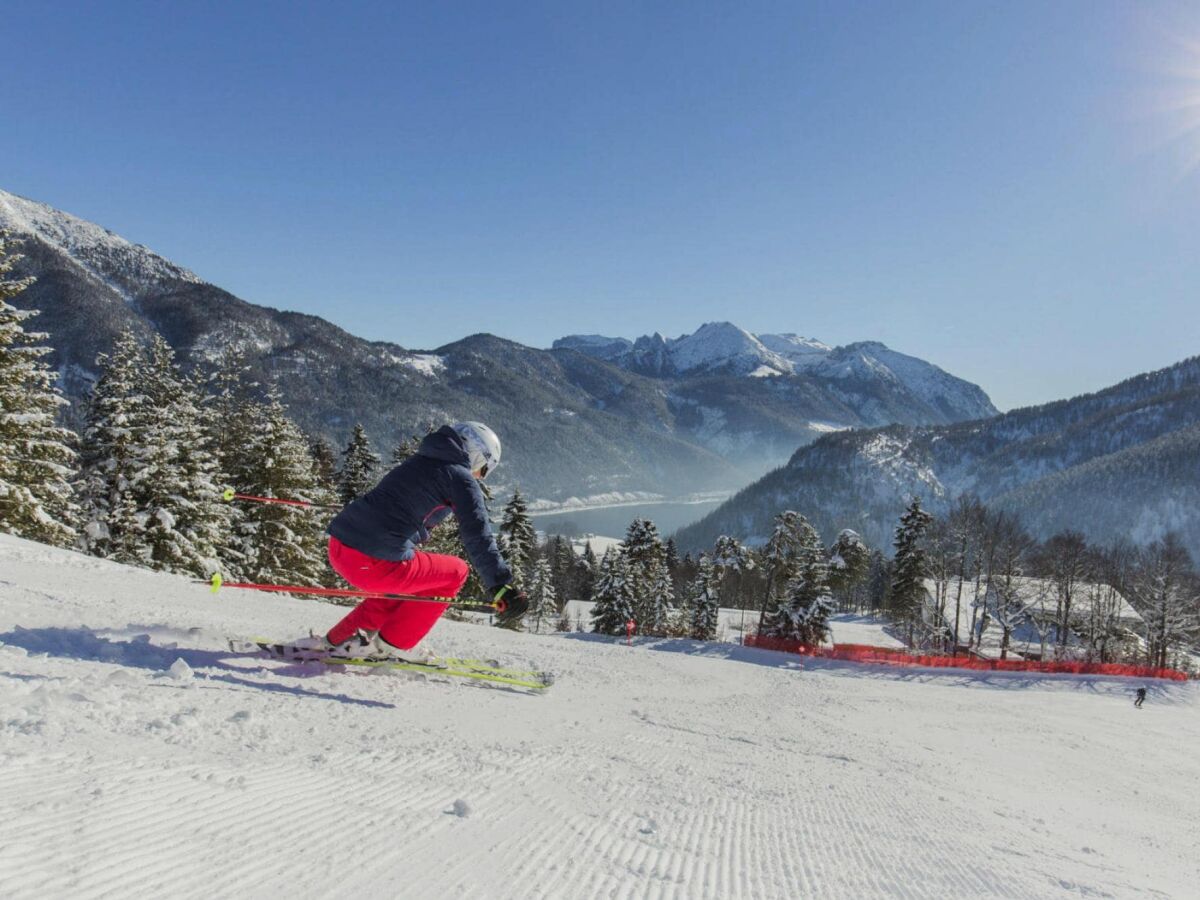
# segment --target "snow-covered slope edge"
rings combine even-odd
[[[561,674],[555,689],[541,697],[389,676],[334,672],[233,658],[220,649],[225,633],[292,633],[329,624],[339,610],[302,600],[224,592],[0,536],[0,894],[7,898],[131,896],[216,897],[239,895],[340,896],[364,884],[373,896],[579,897],[1189,896],[1194,885],[1200,764],[1189,750],[1200,738],[1194,685],[1153,685],[1146,709],[1132,709],[1128,684],[1094,679],[963,677],[812,663],[730,646],[659,640],[626,646],[582,637],[538,637],[446,622],[434,633],[443,652],[484,653],[515,661],[534,659]]]

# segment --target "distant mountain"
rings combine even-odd
[[[1012,510],[1042,537],[1064,528],[1074,528],[1101,542],[1124,536],[1145,543],[1171,529],[1179,529],[1200,560],[1200,356],[1162,370],[1133,378],[1100,392],[972,422],[933,427],[889,427],[832,434],[798,450],[788,463],[736,495],[700,522],[678,533],[680,547],[703,548],[724,532],[759,543],[769,534],[774,515],[788,508],[803,512],[829,539],[845,526],[859,530],[876,546],[889,547],[896,520],[911,496],[918,495],[934,512],[943,511],[961,493],[972,492],[994,507]]]
[[[320,318],[250,304],[203,280],[195,274],[92,223],[0,190],[0,228],[23,240],[20,274],[36,275],[37,282],[15,302],[42,311],[35,325],[50,334],[66,395],[77,401],[86,395],[96,375],[95,360],[126,326],[145,336],[161,333],[188,365],[211,365],[232,347],[244,351],[257,377],[277,380],[294,416],[307,431],[342,444],[354,422],[361,422],[385,456],[395,442],[430,423],[470,417],[494,423],[505,439],[505,464],[498,473],[500,489],[518,482],[534,498],[553,500],[619,491],[651,492],[669,497],[736,488],[787,458],[796,446],[835,429],[890,423],[942,423],[994,413],[984,392],[930,365],[871,343],[835,349],[791,335],[755,337],[729,324],[713,324],[676,341],[575,336],[542,351],[488,335],[475,335],[428,352],[356,337]]]
[[[893,351],[879,342],[861,342],[834,349],[820,341],[791,334],[754,335],[729,322],[707,323],[692,334],[669,340],[658,334],[640,337],[636,341],[593,335],[570,336],[554,341],[554,349],[572,349],[650,377],[675,380],[716,375],[776,379],[797,375],[810,383],[820,383],[831,396],[845,395],[855,409],[856,418],[870,421],[951,422],[993,416],[997,411],[983,390],[925,361]],[[889,410],[874,405],[870,396],[880,388],[891,397],[904,397],[907,415],[894,406]]]

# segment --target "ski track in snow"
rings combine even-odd
[[[550,667],[560,679],[546,696],[379,672],[344,672],[230,655],[225,635],[288,637],[336,621],[341,609],[312,601],[226,590],[216,598],[202,586],[0,536],[0,879],[0,897],[216,897],[276,894],[317,898],[353,895],[507,898],[880,897],[1195,897],[1200,772],[1197,686],[1154,683],[1145,709],[1131,708],[1132,682],[1091,678],[898,670],[790,657],[728,645],[644,639],[630,647],[594,637],[515,634],[444,621],[431,638],[442,653],[499,657],[506,664]]]

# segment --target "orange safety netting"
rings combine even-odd
[[[1076,661],[1041,661],[1018,659],[999,660],[970,656],[953,656],[942,654],[919,654],[903,650],[852,644],[835,644],[832,648],[806,646],[796,641],[757,635],[746,635],[745,645],[760,648],[816,657],[891,665],[955,668],[977,670],[1081,674],[1167,679],[1186,682],[1187,675],[1177,670],[1138,665]]]

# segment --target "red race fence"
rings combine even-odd
[[[955,656],[911,653],[904,650],[852,644],[836,644],[832,647],[808,647],[796,641],[757,635],[746,635],[745,642],[747,646],[809,656],[875,664],[979,670],[1098,675],[1165,679],[1177,681],[1187,681],[1187,674],[1174,669],[1125,664],[1070,661],[1000,660],[969,656]]]

